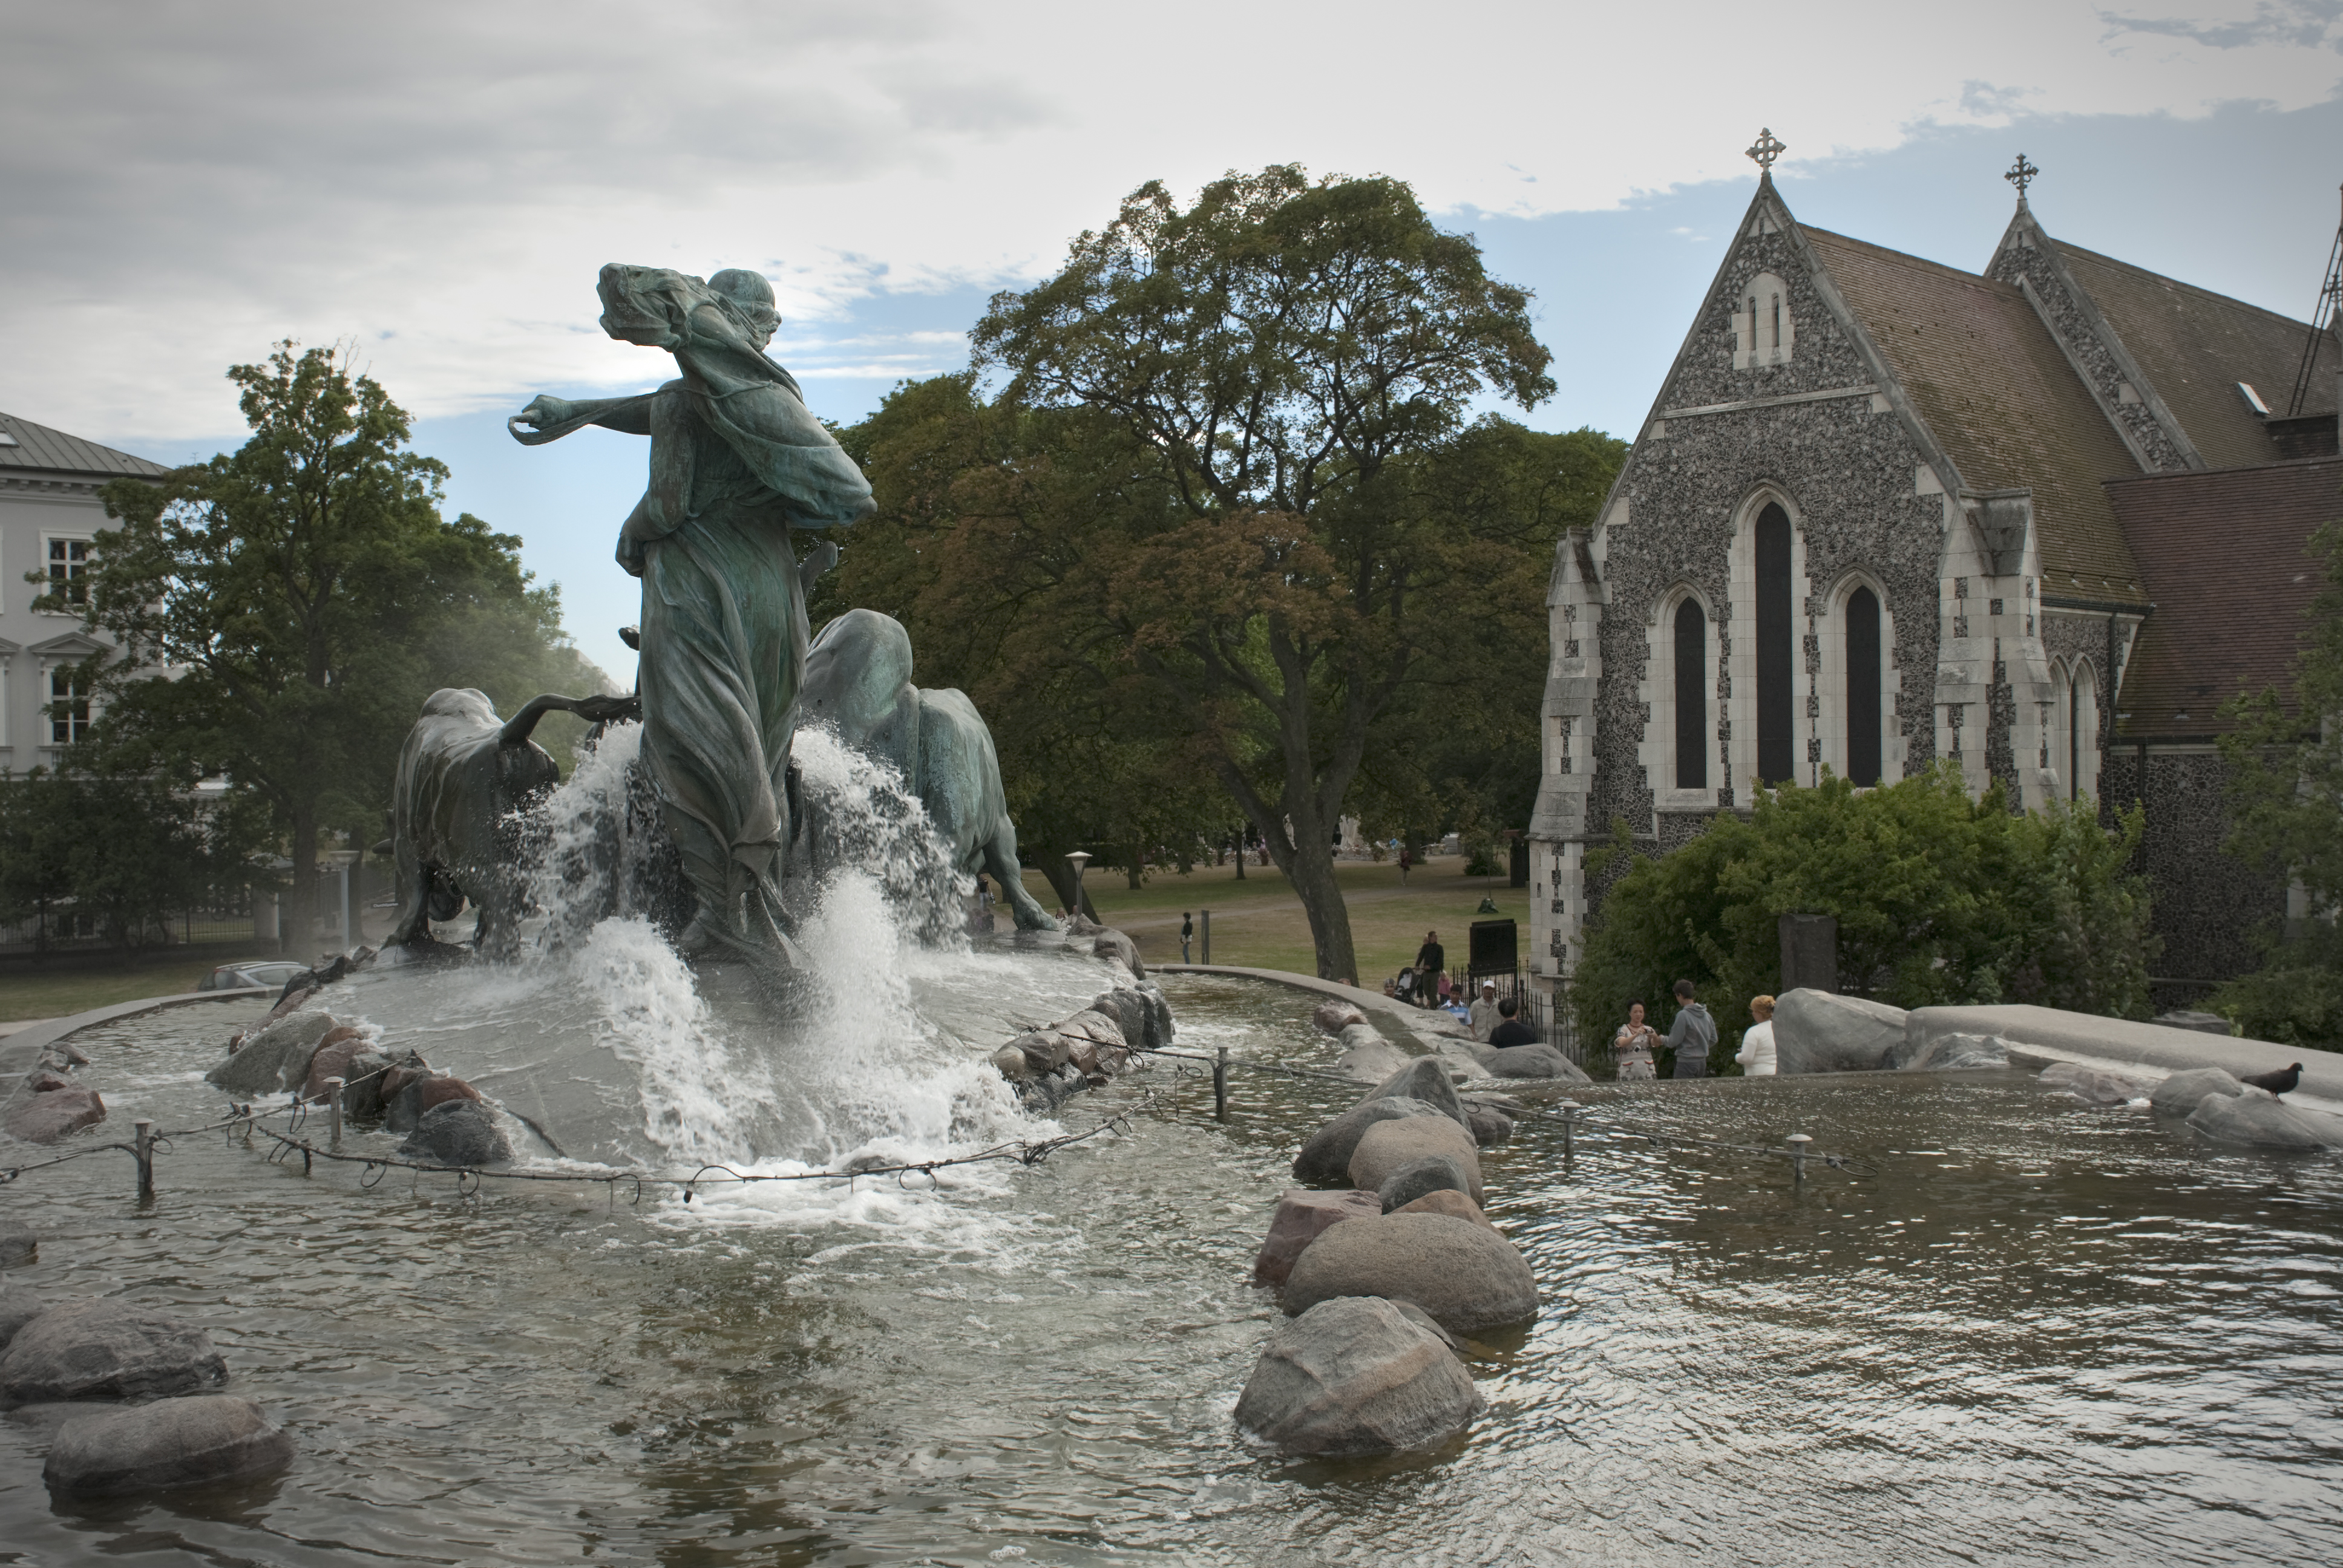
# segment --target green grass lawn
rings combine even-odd
[[[1131,933],[1150,962],[1177,962],[1182,912],[1212,910],[1213,962],[1315,973],[1314,949],[1299,900],[1282,871],[1255,864],[1239,882],[1232,867],[1199,866],[1185,875],[1168,869],[1152,869],[1141,889],[1131,890],[1122,872],[1091,870],[1084,885],[1103,920]],[[1372,990],[1413,959],[1427,930],[1438,930],[1453,971],[1461,970],[1466,958],[1469,926],[1474,920],[1515,919],[1523,959],[1527,959],[1529,890],[1507,888],[1505,876],[1465,877],[1463,857],[1440,857],[1413,869],[1403,888],[1395,863],[1336,861],[1336,876],[1344,891],[1363,984]],[[1054,908],[1055,897],[1038,871],[1028,870],[1024,885],[1047,908]],[[1483,897],[1494,899],[1497,915],[1475,913]]]
[[[67,968],[56,965],[35,967],[27,960],[11,960],[0,970],[0,1022],[43,1020],[148,997],[190,991],[217,964],[246,958],[277,958],[273,942],[265,947],[224,944],[201,948],[199,957],[184,949],[116,966]]]

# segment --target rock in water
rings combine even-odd
[[[1379,1083],[1396,1071],[1404,1071],[1413,1059],[1370,1024],[1363,1021],[1344,1026],[1338,1038],[1345,1050],[1339,1065],[1345,1075],[1366,1081]]]
[[[95,1412],[67,1420],[55,1433],[44,1469],[44,1480],[53,1492],[85,1497],[123,1496],[187,1485],[253,1479],[282,1470],[294,1456],[290,1440],[268,1422],[258,1406],[249,1400],[220,1393],[167,1399],[126,1409]]]
[[[1592,1082],[1591,1077],[1574,1064],[1556,1048],[1544,1043],[1498,1049],[1490,1054],[1483,1070],[1491,1077],[1513,1079],[1549,1079],[1574,1082]]]
[[[2191,1114],[2208,1094],[2233,1097],[2239,1093],[2242,1086],[2227,1071],[2213,1067],[2175,1072],[2157,1084],[2147,1095],[2154,1109],[2160,1113],[2185,1118]]]
[[[28,1289],[0,1278],[0,1351],[4,1351],[21,1329],[49,1309],[50,1304],[45,1298]]]
[[[69,1087],[19,1097],[7,1109],[5,1123],[0,1124],[8,1136],[28,1143],[52,1144],[78,1131],[102,1122],[107,1114],[101,1096],[94,1089]]]
[[[289,1013],[248,1038],[236,1052],[205,1074],[206,1081],[232,1095],[259,1095],[291,1089],[304,1082],[310,1061],[325,1035],[337,1026],[331,1014],[315,1010]]]
[[[1354,1150],[1347,1170],[1353,1188],[1379,1191],[1404,1167],[1429,1157],[1452,1159],[1465,1180],[1464,1189],[1478,1201],[1483,1189],[1476,1148],[1469,1132],[1443,1118],[1419,1117],[1380,1122],[1367,1129]]]
[[[1470,1132],[1469,1121],[1453,1085],[1448,1065],[1439,1058],[1427,1056],[1413,1059],[1406,1066],[1394,1072],[1362,1099],[1410,1098],[1430,1104]]]
[[[1412,1302],[1453,1333],[1470,1335],[1534,1318],[1538,1306],[1534,1279],[1517,1250],[1495,1229],[1445,1213],[1419,1211],[1348,1221],[1327,1231],[1295,1262],[1283,1294],[1284,1310],[1295,1315],[1339,1296],[1379,1296]]]
[[[489,1107],[477,1098],[446,1100],[424,1112],[412,1131],[397,1151],[400,1157],[453,1166],[470,1167],[508,1162],[512,1158],[511,1147]]]
[[[1294,1177],[1304,1181],[1349,1184],[1349,1164],[1359,1141],[1369,1128],[1383,1121],[1440,1117],[1438,1109],[1418,1100],[1403,1098],[1370,1098],[1321,1127],[1305,1143],[1292,1165]]]
[[[0,1269],[21,1267],[34,1262],[37,1259],[38,1244],[36,1232],[20,1221],[0,1215]]]
[[[1774,1017],[1778,1070],[1783,1075],[1877,1069],[1906,1039],[1906,1010],[1863,1000],[1800,987],[1780,996]]]
[[[1468,1194],[1472,1181],[1461,1163],[1451,1155],[1436,1154],[1413,1159],[1391,1172],[1381,1184],[1377,1193],[1383,1212],[1395,1211],[1432,1192],[1446,1190]]]
[[[1305,1189],[1288,1189],[1281,1197],[1267,1235],[1255,1259],[1252,1284],[1272,1288],[1283,1285],[1296,1259],[1330,1226],[1351,1219],[1379,1216],[1383,1209],[1376,1193],[1369,1191],[1316,1191]]]
[[[1330,1000],[1318,1005],[1312,1015],[1312,1025],[1325,1034],[1339,1037],[1346,1027],[1355,1024],[1364,1024],[1368,1021],[1356,1005],[1344,1000]]]
[[[56,1307],[33,1320],[16,1333],[0,1358],[0,1398],[14,1402],[96,1398],[153,1399],[216,1386],[226,1380],[226,1364],[206,1332],[154,1310],[116,1301],[88,1301]]]
[[[1394,1213],[1430,1213],[1445,1214],[1494,1229],[1480,1207],[1462,1189],[1433,1191],[1391,1211]]]
[[[2149,1096],[2152,1086],[2146,1081],[2069,1062],[2056,1062],[2045,1069],[2038,1078],[2046,1087],[2067,1092],[2087,1103],[2097,1105],[2117,1105]]]
[[[1484,1148],[1509,1143],[1514,1122],[1504,1111],[1483,1102],[1475,1101],[1465,1104],[1469,1125],[1476,1144]]]
[[[1279,1330],[1264,1350],[1237,1403],[1237,1423],[1293,1455],[1342,1456],[1419,1449],[1433,1445],[1466,1425],[1485,1408],[1471,1377],[1446,1343],[1385,1302],[1363,1297],[1323,1301]]]
[[[2343,1130],[2323,1116],[2315,1118],[2291,1109],[2262,1091],[2241,1087],[2236,1096],[2217,1092],[2207,1095],[2187,1120],[2187,1124],[2206,1137],[2218,1142],[2274,1150],[2314,1151],[2343,1145]]]
[[[344,1115],[355,1122],[370,1123],[380,1121],[385,1113],[383,1089],[386,1076],[395,1065],[389,1057],[369,1050],[353,1054],[347,1066],[346,1083],[343,1092]]]

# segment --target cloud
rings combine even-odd
[[[395,397],[427,416],[505,406],[517,391],[641,385],[665,363],[596,331],[595,269],[616,258],[695,270],[757,264],[772,278],[792,332],[815,337],[871,297],[1012,286],[1042,274],[1129,189],[1153,176],[1187,190],[1226,169],[1297,159],[1318,170],[1399,175],[1443,212],[1523,216],[1615,207],[1642,193],[1749,174],[1740,152],[1762,121],[1792,144],[1785,177],[1822,159],[1894,148],[1929,126],[2002,125],[2025,115],[2198,114],[2236,98],[2294,106],[2324,100],[2343,78],[2332,0],[2203,5],[2184,20],[2117,16],[2074,0],[1976,0],[1952,30],[1936,14],[1849,0],[1813,0],[1755,27],[1744,5],[1687,0],[1668,8],[1457,0],[1432,28],[1419,6],[1357,0],[1340,13],[1291,0],[1192,0],[1172,28],[1156,13],[1053,1],[671,0],[524,6],[424,0],[366,8],[256,0],[85,0],[12,8],[0,64],[0,187],[6,191],[0,407],[101,438],[158,440],[236,427],[224,367],[259,357],[273,337],[364,340]],[[958,361],[950,344],[837,344],[828,352],[873,375]]]

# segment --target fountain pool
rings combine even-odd
[[[1209,1081],[1158,1064],[1061,1109],[1071,1130],[1160,1091],[1129,1131],[1062,1151],[1042,1168],[964,1167],[931,1192],[886,1181],[708,1191],[697,1202],[491,1183],[476,1198],[401,1173],[362,1191],[356,1167],[277,1165],[208,1137],[166,1152],[154,1202],[136,1202],[127,1158],[106,1153],[23,1179],[0,1200],[43,1233],[40,1261],[15,1277],[48,1295],[126,1294],[201,1322],[300,1451],[290,1473],[257,1486],[85,1507],[53,1506],[39,1481],[39,1429],[0,1417],[0,1562],[248,1563],[1292,1563],[2308,1562],[2342,1555],[2343,1169],[2205,1148],[2134,1110],[2083,1108],[2013,1072],[1582,1087],[1578,1098],[1637,1124],[1751,1142],[1801,1130],[1879,1167],[1871,1181],[1825,1173],[1797,1190],[1778,1168],[1585,1139],[1565,1163],[1556,1128],[1532,1121],[1484,1158],[1493,1219],[1517,1240],[1540,1279],[1544,1315],[1473,1364],[1491,1412],[1448,1451],[1375,1462],[1290,1462],[1248,1444],[1229,1414],[1276,1312],[1244,1282],[1299,1137],[1355,1091],[1239,1072],[1231,1122],[1212,1121]],[[787,1122],[800,1153],[956,1148],[1029,1121],[937,1036],[903,1089],[858,1044],[820,1066],[877,1107],[825,1129]],[[158,1013],[76,1036],[115,1116],[190,1121],[215,1104],[197,1079],[254,1004],[228,1001]],[[1222,978],[1169,976],[1182,1047],[1299,1066],[1332,1064],[1299,992]],[[940,956],[905,984],[959,999],[967,1019],[1054,1016],[1050,989],[1097,990],[1063,959]]]

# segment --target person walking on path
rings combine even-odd
[[[1489,1044],[1499,1049],[1539,1043],[1535,1029],[1517,1017],[1519,1003],[1515,999],[1506,998],[1499,1002],[1500,1021],[1491,1033]]]
[[[1613,1047],[1617,1068],[1616,1078],[1622,1081],[1654,1080],[1654,1052],[1659,1042],[1659,1035],[1645,1021],[1646,1010],[1643,1001],[1631,1003],[1629,1019],[1614,1037]]]
[[[1400,849],[1397,862],[1400,872],[1403,887],[1407,885],[1409,872],[1413,862],[1411,849],[1403,844]]]
[[[1664,1043],[1675,1051],[1673,1077],[1679,1080],[1707,1076],[1708,1053],[1717,1038],[1716,1026],[1703,1004],[1694,1000],[1694,987],[1689,980],[1678,980],[1672,990],[1680,1008]]]
[[[1483,980],[1478,998],[1471,1005],[1469,1020],[1473,1040],[1485,1043],[1499,1021],[1500,1014],[1495,982],[1492,980]]]
[[[1751,1000],[1750,1010],[1755,1021],[1744,1034],[1735,1060],[1743,1067],[1744,1076],[1772,1076],[1777,1074],[1777,1054],[1772,1020],[1776,999],[1769,995],[1760,995]]]
[[[1430,1006],[1436,1002],[1436,994],[1433,990],[1437,978],[1444,969],[1444,950],[1438,940],[1436,930],[1429,930],[1414,962],[1419,977],[1419,992],[1426,993],[1423,1005]]]

